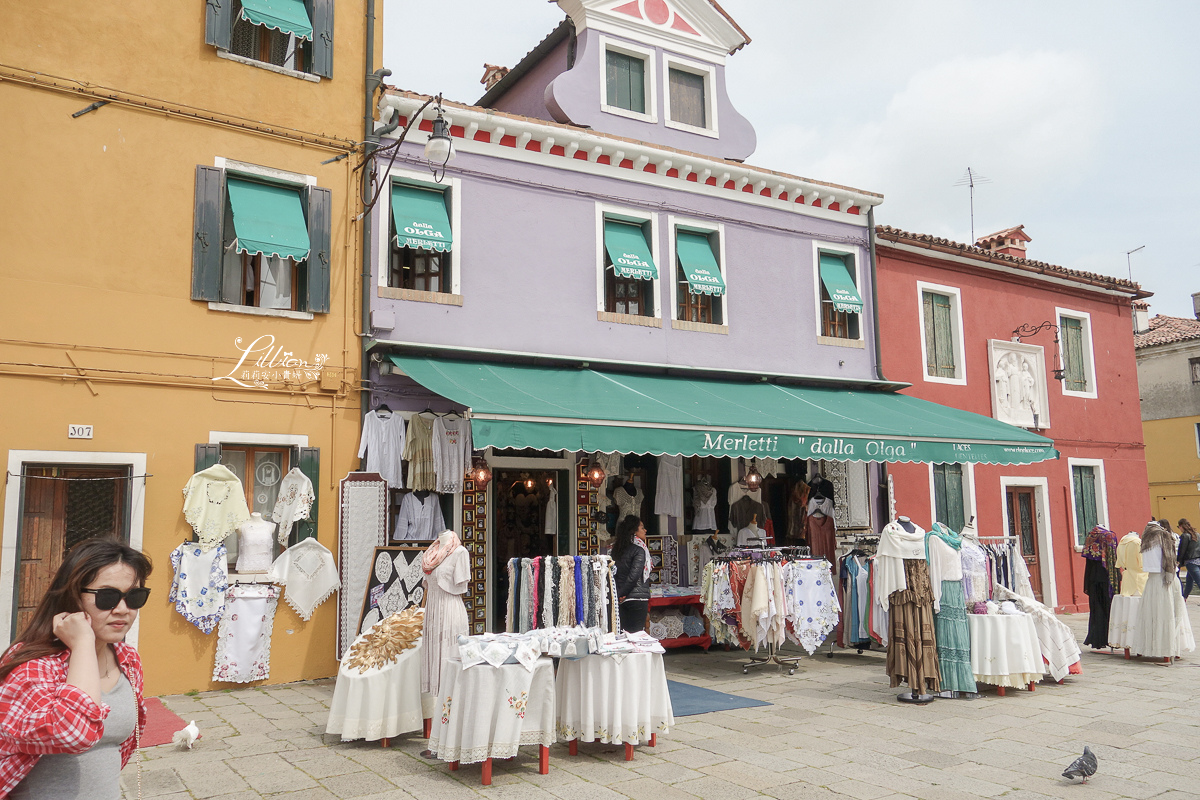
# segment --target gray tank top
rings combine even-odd
[[[136,701],[131,685],[122,672],[114,688],[102,694],[102,701],[110,706],[110,712],[104,723],[104,730],[101,740],[94,746],[81,754],[53,754],[41,756],[32,770],[10,794],[11,800],[26,800],[54,798],[58,800],[120,800],[121,745],[133,732],[137,716]]]

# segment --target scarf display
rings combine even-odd
[[[210,634],[219,622],[225,605],[228,586],[227,565],[227,551],[223,544],[207,549],[196,543],[183,543],[170,554],[170,560],[174,570],[174,576],[167,601],[174,603],[178,613],[206,634]]]
[[[1177,576],[1178,569],[1177,556],[1173,536],[1163,528],[1156,524],[1152,523],[1147,526],[1142,535],[1140,549],[1142,553],[1154,547],[1160,547],[1162,554],[1162,564],[1161,577],[1164,585],[1169,587]]]
[[[1110,595],[1120,591],[1120,572],[1116,563],[1116,552],[1118,541],[1114,533],[1097,524],[1085,537],[1082,554],[1085,559],[1102,563],[1107,571],[1110,588]],[[1174,552],[1173,546],[1167,546],[1164,550]],[[1145,544],[1143,540],[1142,550],[1145,551]],[[1170,545],[1169,534],[1167,540]]]
[[[239,584],[228,588],[224,612],[220,620],[217,649],[212,681],[245,683],[269,678],[271,633],[280,590],[273,585]]]
[[[961,550],[963,537],[960,533],[955,533],[942,523],[936,521],[931,527],[928,533],[929,536],[936,536],[956,551]]]
[[[316,608],[340,588],[341,584],[332,552],[322,545],[314,538],[307,538],[285,550],[273,563],[268,574],[268,579],[285,586],[284,599],[302,620],[308,621]]]
[[[195,532],[201,546],[206,549],[222,542],[250,517],[243,485],[236,475],[224,464],[217,464],[193,475],[183,489],[184,502],[183,511],[186,520]]]
[[[442,561],[461,545],[458,535],[452,531],[446,531],[443,533],[450,533],[449,537],[439,536],[426,550],[422,557],[422,569],[426,575],[430,575]]]
[[[614,630],[617,608],[615,597],[615,564],[609,556],[548,556],[531,558],[511,558],[505,566],[509,578],[506,605],[506,632],[525,633],[539,629],[577,626],[598,627],[606,631]]]
[[[276,502],[270,517],[277,525],[277,536],[281,547],[287,548],[292,527],[295,522],[302,519],[309,519],[312,505],[315,500],[314,488],[308,477],[298,468],[292,468],[282,480]]]

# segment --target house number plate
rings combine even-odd
[[[93,439],[93,425],[68,424],[68,439]]]

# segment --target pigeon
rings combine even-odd
[[[189,724],[182,729],[174,733],[172,737],[172,743],[179,746],[180,749],[191,749],[193,744],[201,735],[199,729],[193,719]]]
[[[1063,777],[1069,778],[1082,777],[1082,783],[1086,783],[1088,778],[1097,772],[1098,762],[1096,757],[1089,747],[1085,746],[1082,755],[1073,761],[1063,773]]]

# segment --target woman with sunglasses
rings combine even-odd
[[[30,620],[0,660],[0,798],[106,798],[120,798],[119,773],[134,752],[146,717],[141,664],[136,650],[123,641],[150,595],[144,584],[153,567],[148,557],[117,541],[97,538],[78,543],[66,556]]]

